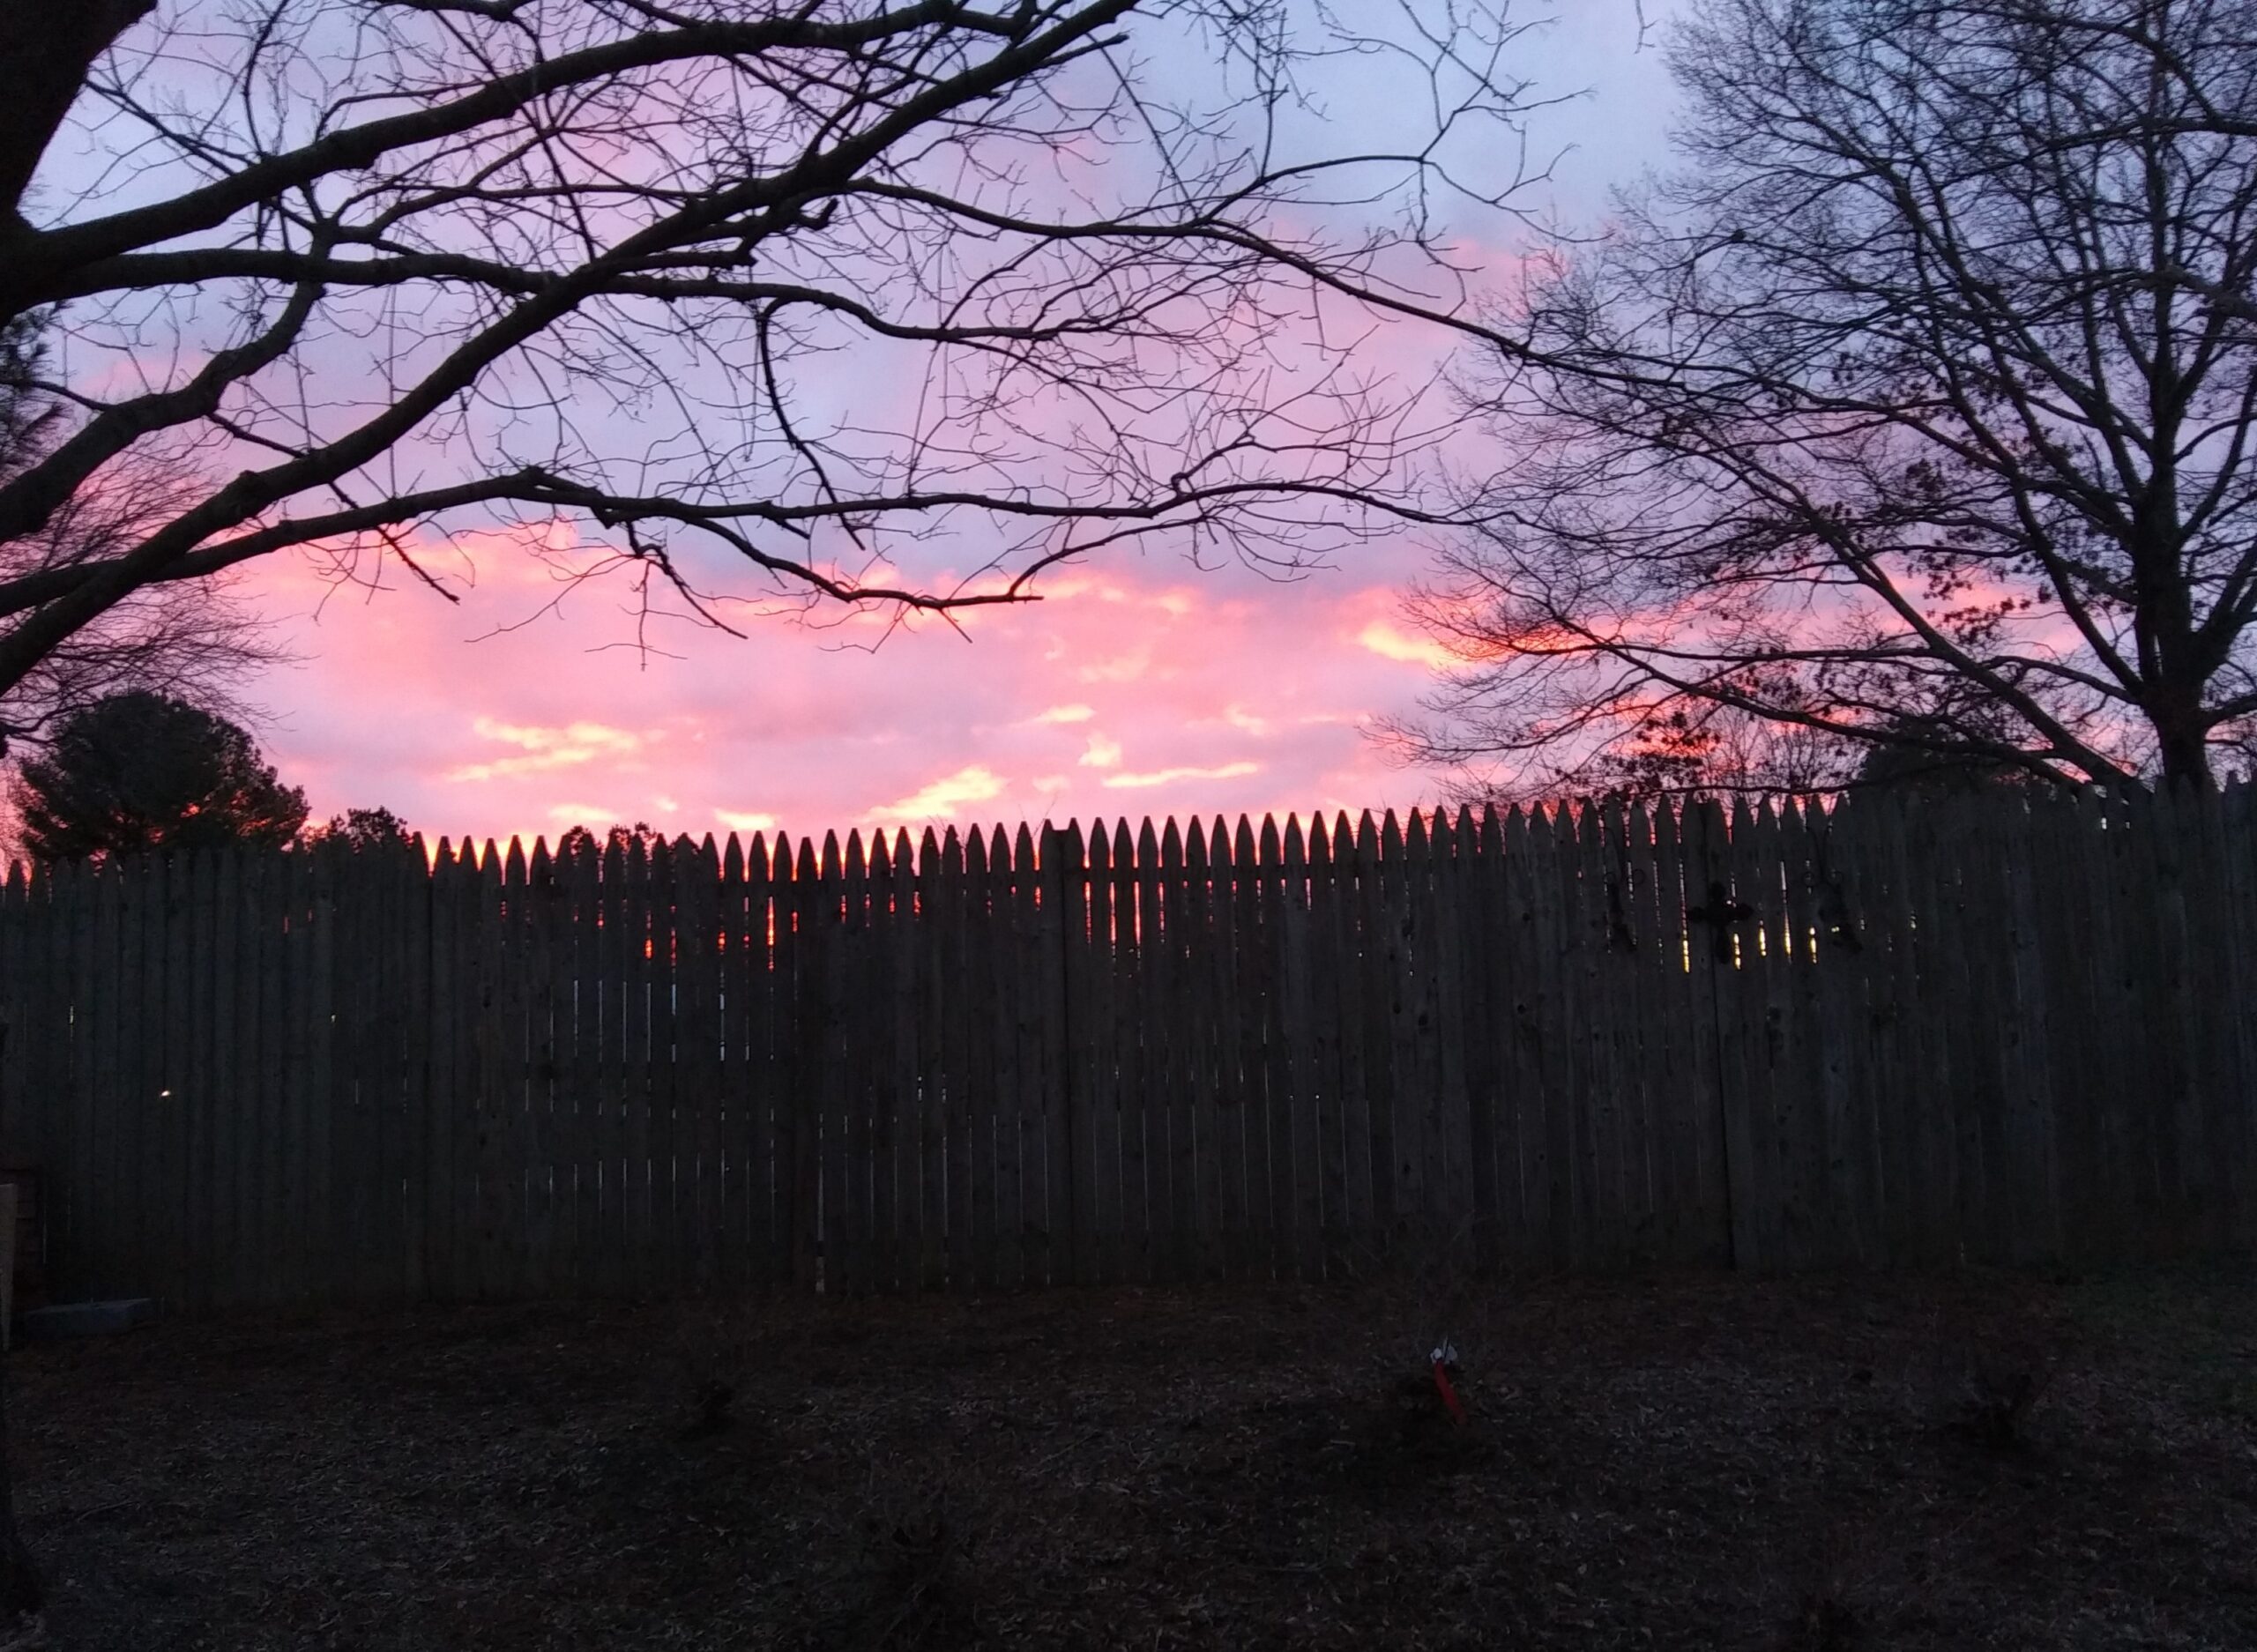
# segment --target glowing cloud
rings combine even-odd
[[[734,832],[771,832],[777,828],[777,817],[771,814],[756,812],[741,812],[723,809],[716,811],[717,817]]]
[[[547,811],[547,817],[554,822],[568,828],[574,825],[588,826],[592,830],[600,830],[621,820],[618,813],[604,807],[580,802],[565,802],[551,806]]]
[[[961,807],[990,800],[1002,793],[1006,782],[983,765],[972,765],[929,784],[915,793],[894,803],[868,811],[865,819],[911,821],[955,818]]]
[[[1123,756],[1121,742],[1099,734],[1092,734],[1088,740],[1084,753],[1077,761],[1081,766],[1106,769],[1118,768]]]
[[[624,756],[640,751],[644,738],[629,732],[592,722],[576,722],[560,726],[511,725],[480,716],[473,724],[473,731],[483,739],[519,748],[525,755],[459,766],[447,772],[447,780],[473,782],[584,764],[602,758]]]
[[[1069,725],[1087,722],[1095,716],[1094,709],[1087,704],[1073,703],[1050,707],[1031,720],[1035,725]]]
[[[1178,767],[1146,773],[1123,773],[1106,776],[1102,784],[1105,787],[1114,789],[1150,788],[1191,780],[1222,780],[1250,776],[1260,772],[1260,765],[1251,762],[1238,762],[1211,768]]]
[[[1414,635],[1384,621],[1374,620],[1363,627],[1354,640],[1370,652],[1389,659],[1439,670],[1462,664],[1441,641]]]

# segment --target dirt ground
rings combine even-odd
[[[455,1309],[155,1326],[119,1338],[23,1349],[12,1371],[19,1513],[49,1583],[48,1643],[63,1648],[2257,1648],[2257,1290],[2248,1266],[2078,1280],[2016,1276],[1758,1282],[1722,1276],[1225,1291],[1072,1291],[1006,1299]],[[1425,1349],[1446,1334],[1459,1350],[1467,1426],[1449,1418],[1425,1370]]]

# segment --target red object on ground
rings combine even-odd
[[[1446,1408],[1457,1425],[1464,1426],[1467,1422],[1466,1413],[1450,1381],[1443,1361],[1435,1360],[1432,1367],[1435,1386]]]

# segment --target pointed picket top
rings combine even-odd
[[[932,878],[939,874],[941,863],[941,849],[939,837],[935,828],[928,823],[923,830],[919,844],[918,867],[920,877]]]
[[[554,885],[556,869],[545,839],[536,837],[530,862],[529,874],[531,882],[535,887],[547,888]]]
[[[1239,818],[1232,842],[1233,862],[1239,867],[1251,867],[1262,864],[1257,859],[1255,838],[1250,821],[1242,814]]]
[[[1454,835],[1454,854],[1464,868],[1470,870],[1471,861],[1479,852],[1483,822],[1471,803],[1461,807],[1455,823]]]
[[[1529,808],[1526,822],[1526,840],[1528,851],[1533,854],[1549,856],[1555,849],[1555,829],[1552,815],[1538,804]]]
[[[942,842],[942,866],[944,875],[952,877],[961,875],[965,868],[965,857],[963,842],[957,829],[950,824],[945,830]]]
[[[1406,861],[1423,864],[1431,859],[1430,846],[1424,812],[1414,808],[1407,812],[1407,830],[1404,832],[1403,856]]]
[[[723,878],[733,883],[741,882],[745,874],[746,860],[743,847],[735,833],[732,831],[726,839],[721,856],[721,867]]]
[[[1307,865],[1313,869],[1329,871],[1332,866],[1331,834],[1321,812],[1312,814],[1307,848]],[[1291,855],[1291,838],[1289,834],[1287,852]]]
[[[1128,869],[1136,867],[1135,845],[1125,816],[1117,821],[1114,828],[1113,864],[1116,869]]]
[[[1184,863],[1184,842],[1176,820],[1171,815],[1166,819],[1160,836],[1159,848],[1162,866],[1170,868],[1181,867]]]
[[[882,830],[872,832],[868,852],[868,873],[870,879],[875,881],[890,878],[891,871],[891,855],[886,835]],[[853,864],[853,855],[850,850],[849,863],[851,870]]]
[[[1505,849],[1505,815],[1492,803],[1483,807],[1479,823],[1477,853],[1485,860],[1493,862],[1501,857]]]
[[[1209,867],[1210,840],[1205,830],[1195,817],[1186,837],[1186,866],[1188,870],[1205,872]],[[1173,823],[1171,820],[1170,831],[1173,830]]]
[[[1754,815],[1744,793],[1734,796],[1728,828],[1731,837],[1736,842],[1745,835],[1752,832],[1754,826]]]
[[[1645,800],[1638,799],[1631,802],[1625,827],[1628,847],[1634,853],[1643,853],[1655,845],[1655,822]]]
[[[1259,861],[1264,868],[1276,868],[1282,863],[1282,845],[1279,832],[1273,815],[1264,813],[1259,837]]]
[[[480,870],[499,882],[499,873],[502,863],[500,851],[495,840],[489,837],[484,842],[480,861]]]
[[[848,880],[859,882],[865,876],[867,869],[863,840],[860,830],[850,830],[845,840],[843,867],[844,874]]]
[[[1033,833],[1029,822],[1021,821],[1013,839],[1014,865],[1021,879],[1032,879],[1038,867],[1038,859]]]
[[[1681,840],[1680,811],[1669,800],[1662,799],[1656,801],[1650,812],[1651,835],[1657,858],[1665,859],[1673,856]]]
[[[1159,865],[1159,849],[1158,834],[1151,818],[1148,815],[1143,821],[1138,832],[1136,850],[1137,864],[1142,867],[1154,867]]]
[[[1307,851],[1298,816],[1289,815],[1284,834],[1282,845],[1283,863],[1289,870],[1299,872],[1306,869],[1308,859]],[[1265,844],[1274,829],[1265,826]]]
[[[6,880],[7,893],[11,899],[20,903],[26,899],[31,882],[23,861],[11,859],[8,867]]]
[[[505,882],[510,888],[523,888],[525,882],[528,872],[528,862],[519,837],[514,835],[510,838],[505,864]]]
[[[1099,819],[1092,822],[1091,837],[1087,852],[1087,867],[1091,876],[1101,885],[1108,882],[1111,870],[1111,842]]]
[[[987,844],[985,830],[975,824],[967,830],[965,845],[965,866],[967,874],[973,877],[983,877],[987,872]]]
[[[434,858],[434,865],[451,867],[456,863],[456,857],[451,839],[442,834]]]
[[[823,841],[818,870],[820,877],[826,882],[838,882],[841,876],[841,846],[836,830],[825,831]]]

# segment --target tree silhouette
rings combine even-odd
[[[211,475],[95,558],[0,573],[0,711],[49,657],[124,602],[298,547],[338,582],[412,582],[451,599],[475,558],[517,546],[576,584],[613,574],[629,584],[638,645],[661,620],[729,630],[778,602],[946,610],[1033,599],[1040,570],[1107,547],[1160,541],[1292,568],[1425,510],[1400,473],[1438,434],[1416,411],[1424,388],[1354,366],[1341,345],[1392,314],[1455,315],[1464,296],[1437,208],[1449,196],[1505,206],[1519,184],[1521,86],[1495,71],[1521,30],[1500,0],[1412,0],[1346,22],[1278,0],[282,0],[160,11],[151,0],[87,0],[63,9],[0,6],[0,68],[14,93],[0,116],[0,321],[51,309],[69,349],[31,384],[69,402],[68,428],[34,464],[0,482],[0,545],[33,532],[165,443],[209,451]],[[1383,152],[1328,151],[1301,102],[1310,63],[1382,61],[1420,86],[1426,117],[1400,116]],[[1444,168],[1449,154],[1503,169],[1472,180]],[[1162,80],[1151,57],[1205,65]]]
[[[224,713],[235,706],[232,689],[246,675],[284,657],[256,617],[220,580],[159,584],[130,594],[51,649],[0,701],[0,755],[14,746],[40,744],[58,718],[112,694],[138,688],[163,692]],[[135,454],[109,466],[98,484],[79,490],[40,522],[0,542],[0,587],[18,579],[55,577],[114,557],[193,497],[200,480],[191,465],[162,454]],[[46,316],[26,314],[0,327],[0,487],[49,456],[68,428],[67,403],[41,387],[50,366]]]
[[[349,808],[307,831],[308,838],[339,844],[356,852],[409,846],[415,836],[407,824],[386,807]]]
[[[110,696],[63,719],[48,750],[20,764],[11,786],[23,845],[34,859],[48,862],[238,844],[279,848],[292,843],[304,824],[307,810],[302,791],[282,785],[246,731],[215,714],[160,694],[135,692]]]
[[[1617,225],[1596,245],[1566,246],[1467,386],[1508,458],[1480,493],[1488,525],[1451,547],[1418,613],[1459,656],[1408,740],[1418,755],[1493,763],[1536,792],[1578,784],[1623,756],[1735,718],[1801,734],[1826,756],[1821,783],[1854,780],[1873,746],[1900,753],[1878,766],[2007,771],[2058,784],[2201,777],[2257,726],[2257,338],[2246,300],[2257,277],[2257,8],[2247,0],[1711,0],[1674,33],[1671,62],[1685,97],[1679,171],[1622,199]]]

